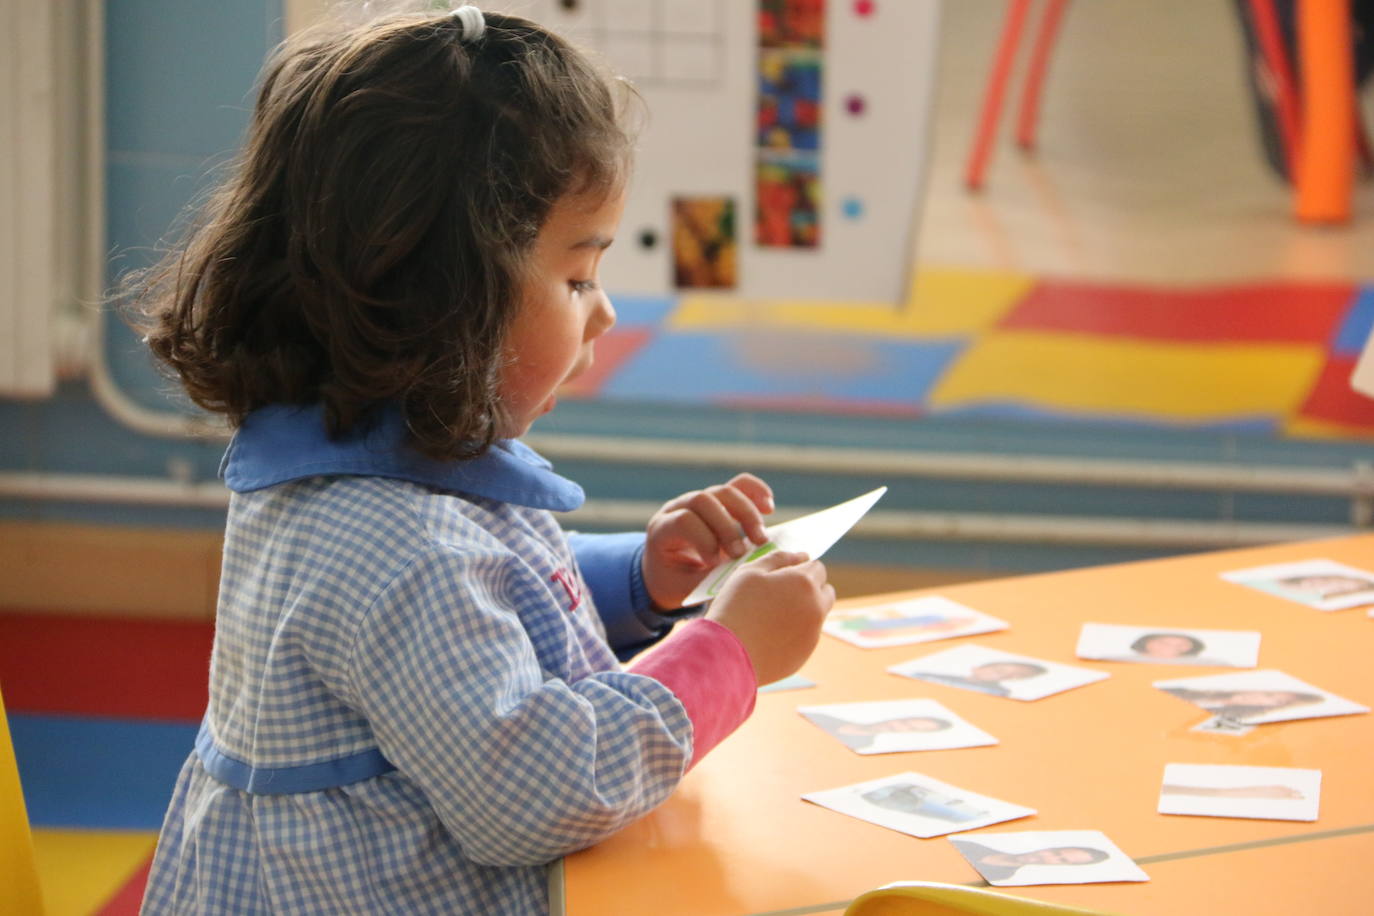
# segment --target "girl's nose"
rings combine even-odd
[[[588,339],[599,337],[608,331],[614,326],[617,317],[615,309],[608,295],[603,293],[588,323]]]

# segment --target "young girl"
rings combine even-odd
[[[741,569],[707,610],[622,671],[612,650],[635,650],[664,635],[684,597],[713,564],[761,540],[772,493],[752,475],[671,500],[650,520],[646,534],[564,537],[550,512],[576,509],[584,494],[515,438],[554,406],[557,386],[587,369],[615,314],[597,282],[597,267],[618,226],[631,150],[612,85],[563,41],[529,22],[470,8],[397,15],[288,42],[266,69],[242,160],[180,252],[135,282],[149,344],[201,406],[225,414],[237,428],[222,469],[231,497],[207,713],[166,815],[144,903],[145,913],[535,913],[547,909],[545,864],[606,837],[666,799],[685,770],[749,716],[758,685],[794,672],[811,652],[834,596],[820,563],[777,551]]]

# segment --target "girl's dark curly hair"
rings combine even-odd
[[[210,196],[185,241],[153,267],[127,277],[123,285],[132,322],[195,403],[238,424],[255,408],[275,403],[323,405],[330,435],[347,434],[387,403],[400,407],[417,450],[439,460],[480,455],[501,433],[505,420],[498,389],[506,332],[519,303],[526,257],[554,202],[568,194],[610,194],[626,182],[631,147],[618,86],[563,40],[524,19],[488,13],[483,37],[464,43],[462,22],[446,12],[398,14],[349,28],[322,28],[284,43],[264,69],[249,133],[226,181]]]

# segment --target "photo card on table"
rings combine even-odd
[[[994,745],[998,743],[996,738],[964,720],[937,701],[930,699],[902,699],[896,700],[798,707],[800,714],[857,753],[865,755],[899,752],[935,750]]]
[[[1190,702],[1220,718],[1251,725],[1310,718],[1366,713],[1370,711],[1368,707],[1328,692],[1278,670],[1264,670],[1214,675],[1152,682],[1154,686],[1172,695]]]
[[[1243,585],[1324,611],[1332,611],[1359,606],[1374,605],[1374,572],[1353,567],[1327,559],[1314,559],[1305,561],[1269,565],[1221,573],[1223,579]]]
[[[1107,673],[969,644],[949,649],[891,666],[886,670],[898,675],[987,694],[1025,701],[1030,701],[1108,678]]]
[[[1134,881],[1149,881],[1148,875],[1104,834],[1095,830],[1061,830],[963,835],[948,838],[960,853],[989,884],[997,886],[1017,886]]]
[[[823,632],[862,648],[876,648],[919,643],[1004,630],[1010,626],[1007,622],[941,596],[927,596],[903,601],[832,611],[823,625]]]
[[[1180,665],[1217,666],[1252,668],[1257,664],[1261,634],[1256,631],[1210,630],[1188,628],[1135,626],[1087,622],[1083,624],[1076,651],[1078,657],[1091,660]]]
[[[927,838],[976,828],[1035,814],[1035,810],[974,793],[915,772],[906,772],[834,789],[803,794],[803,799],[828,809],[916,837]]]
[[[1235,765],[1209,765],[1170,763],[1165,767],[1158,809],[1163,814],[1306,821],[1317,821],[1320,799],[1321,770]]]

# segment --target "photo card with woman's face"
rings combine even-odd
[[[974,793],[915,772],[906,772],[839,788],[803,794],[802,798],[817,805],[909,835],[924,838],[962,831],[1035,814],[1035,810]]]
[[[1374,604],[1374,572],[1353,567],[1327,559],[1313,559],[1305,561],[1268,565],[1222,573],[1222,579],[1240,584],[1323,611],[1329,611]]]
[[[1156,681],[1152,685],[1195,705],[1218,717],[1251,725],[1310,718],[1366,713],[1370,711],[1368,707],[1323,690],[1278,670],[1265,670]]]
[[[1134,881],[1149,881],[1148,875],[1104,834],[1095,830],[1060,830],[981,834],[962,834],[949,841],[988,883],[997,886],[1019,886]]]
[[[869,755],[886,753],[964,748],[997,744],[996,738],[964,720],[934,699],[902,699],[898,700],[798,707],[800,714],[858,754]]]
[[[919,643],[1004,630],[1010,626],[1007,622],[941,596],[926,596],[910,600],[831,611],[822,627],[825,633],[862,648],[876,648]]]
[[[902,676],[990,695],[1025,701],[1030,701],[1108,678],[1107,673],[1010,653],[970,644],[949,649],[889,667],[887,671]]]
[[[1237,667],[1252,668],[1257,664],[1261,634],[1256,631],[1208,630],[1172,627],[1118,625],[1088,622],[1083,624],[1076,651],[1078,657],[1092,660],[1157,664]]]
[[[1237,765],[1210,765],[1171,763],[1165,767],[1158,809],[1163,814],[1306,821],[1315,821],[1318,817],[1321,779],[1321,770]]]

